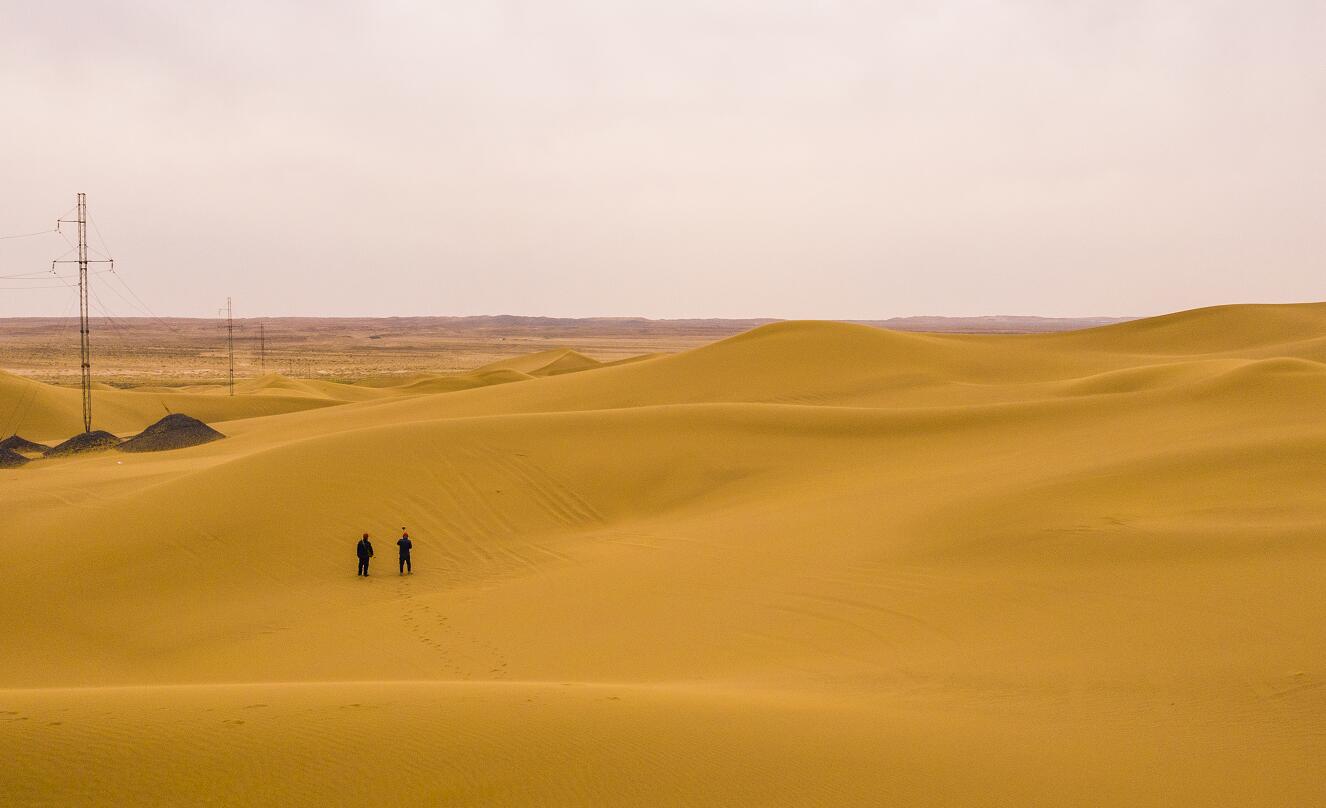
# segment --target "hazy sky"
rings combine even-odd
[[[158,314],[209,316],[232,294],[238,315],[509,314],[873,318],[913,314],[1143,314],[1224,302],[1326,299],[1326,4],[1318,0],[995,1],[574,0],[307,2],[113,2],[0,0],[0,236],[44,229],[82,192],[124,278]],[[0,316],[67,313],[75,296],[65,289],[0,278]],[[67,247],[56,235],[0,241],[0,276],[42,270]],[[107,276],[96,276],[101,304],[114,315],[134,314]]]

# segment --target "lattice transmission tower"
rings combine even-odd
[[[235,371],[234,348],[234,329],[232,299],[228,296],[226,308],[227,316],[227,334],[229,395],[234,397]]]
[[[58,260],[52,262],[52,271],[57,263],[77,263],[79,275],[80,323],[80,350],[83,421],[85,433],[90,432],[92,424],[91,350],[90,339],[88,271],[88,263],[110,263],[113,269],[114,259],[89,259],[87,240],[87,202],[85,193],[77,193],[76,220],[57,219],[57,230],[60,223],[71,223],[77,225],[78,242],[76,259]]]

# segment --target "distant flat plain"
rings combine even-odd
[[[439,373],[463,372],[489,363],[554,347],[567,347],[606,362],[647,354],[680,352],[750,330],[774,319],[652,319],[625,317],[578,318],[479,316],[453,317],[326,318],[322,317],[247,318],[234,320],[236,375],[243,379],[271,371],[292,377],[352,381],[424,371]],[[91,323],[95,380],[119,387],[220,383],[226,378],[228,362],[226,321],[195,318],[95,318]],[[0,370],[53,384],[78,384],[78,322],[76,318],[0,318]],[[1127,318],[1066,318],[1015,316],[982,317],[909,317],[857,322],[905,331],[947,333],[1031,333],[1073,330],[1122,321]]]

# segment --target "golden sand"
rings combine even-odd
[[[682,354],[608,366],[569,351],[507,360],[460,377],[418,375],[394,384],[348,385],[270,377],[244,382],[234,399],[217,389],[95,392],[99,427],[130,434],[172,410],[200,417],[230,436],[213,444],[153,455],[110,452],[1,470],[0,805],[1155,805],[1306,806],[1326,800],[1326,305],[1220,307],[1074,333],[1015,336],[917,335],[833,323],[780,323]],[[78,391],[40,386],[21,434],[38,440],[67,438],[80,424]],[[355,577],[353,542],[367,530],[378,548],[371,578]],[[393,544],[403,524],[414,539],[414,576],[398,577]],[[0,411],[34,383],[0,375]]]

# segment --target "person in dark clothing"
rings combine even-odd
[[[369,538],[369,534],[364,533],[361,539],[357,544],[356,549],[358,560],[358,575],[367,577],[369,574],[369,560],[373,555],[373,549]]]
[[[412,543],[404,527],[402,527],[402,536],[398,541],[400,574],[405,575],[407,570],[412,574],[411,557],[411,553]]]

